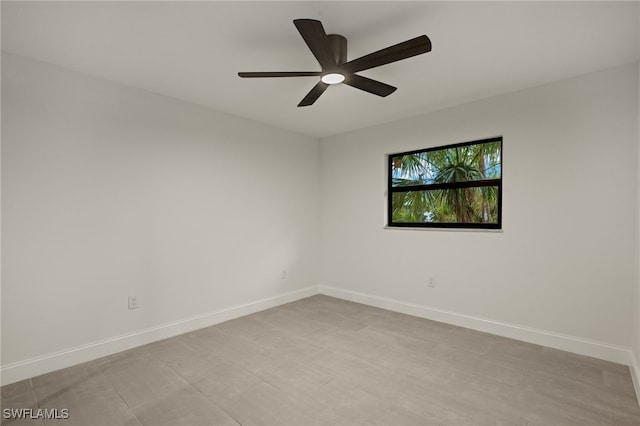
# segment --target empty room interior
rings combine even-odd
[[[1,386],[2,425],[640,425],[640,3],[634,1],[550,2],[243,1],[41,2],[1,1]]]

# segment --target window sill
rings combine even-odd
[[[394,227],[384,226],[384,230],[396,230],[405,231],[403,230],[419,231],[458,232],[469,232],[492,233],[503,233],[504,229],[490,229],[468,228],[449,228],[427,227]]]

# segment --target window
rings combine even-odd
[[[388,227],[478,228],[485,229],[501,229],[502,217],[502,137],[488,139],[388,155]]]

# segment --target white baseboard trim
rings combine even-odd
[[[511,324],[446,310],[401,301],[319,284],[318,291],[322,294],[410,315],[459,326],[527,342],[626,365],[631,365],[633,357],[631,349],[605,343],[538,329]],[[636,379],[640,378],[636,365]]]
[[[119,336],[87,344],[9,364],[0,367],[0,384],[5,385],[92,360],[146,344],[217,324],[314,295],[318,293],[317,286],[302,289],[281,294],[276,296],[199,315],[167,323]]]
[[[638,362],[638,357],[632,351],[631,356],[631,362],[629,367],[636,395],[639,404],[640,406],[640,366]]]
[[[497,335],[622,364],[629,366],[637,397],[640,404],[640,365],[630,349],[609,344],[548,331],[525,327],[460,313],[406,302],[324,285],[319,285],[285,293],[276,296],[191,317],[103,340],[9,364],[0,367],[0,384],[5,385],[92,360],[146,344],[217,324],[318,294],[321,294],[419,317],[472,329]]]

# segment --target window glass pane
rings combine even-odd
[[[498,224],[499,189],[497,185],[480,187],[419,191],[396,192],[392,193],[392,223],[462,223]]]
[[[501,178],[501,141],[493,141],[484,143],[460,146],[408,154],[392,155],[391,162],[392,186],[396,187],[442,183],[462,182]]]

